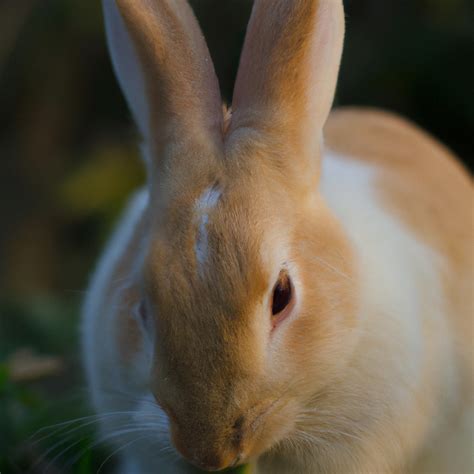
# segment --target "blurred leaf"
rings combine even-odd
[[[104,146],[94,149],[90,156],[86,157],[83,164],[67,177],[60,186],[59,192],[62,208],[76,215],[85,215],[98,212],[106,212],[112,209],[144,181],[144,173],[142,164],[137,160],[137,155],[124,147],[113,143],[110,147]]]
[[[64,367],[61,359],[57,357],[47,356],[41,356],[37,354],[30,348],[21,348],[11,355],[8,360],[8,366],[11,379],[16,382],[21,382],[30,381],[60,374]]]

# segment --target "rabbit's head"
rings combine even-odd
[[[220,469],[259,455],[290,435],[297,422],[299,411],[338,374],[347,360],[353,344],[356,320],[354,271],[350,246],[337,222],[318,193],[322,130],[333,101],[342,47],[344,26],[341,0],[255,0],[232,102],[232,113],[222,110],[219,88],[207,47],[191,10],[185,0],[104,0],[109,44],[118,78],[145,143],[149,192],[143,258],[137,273],[138,304],[144,335],[153,341],[150,386],[154,397],[169,417],[173,442],[186,459],[205,469]],[[145,350],[145,343],[135,350]]]

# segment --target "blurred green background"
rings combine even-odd
[[[128,194],[143,182],[144,177],[136,146],[137,138],[126,107],[113,75],[104,40],[100,2],[96,0],[1,0],[0,5],[0,149],[2,168],[0,175],[0,206],[3,222],[0,231],[0,467],[2,473],[36,472],[93,472],[108,455],[102,450],[88,450],[90,429],[73,431],[69,438],[49,428],[32,437],[35,430],[88,413],[80,366],[77,331],[79,307],[89,276],[107,236]],[[401,112],[433,133],[455,151],[469,167],[474,153],[474,16],[472,0],[346,0],[347,37],[336,103],[378,106]],[[210,46],[225,99],[229,102],[252,0],[196,0],[192,2]],[[106,464],[104,472],[113,467],[113,459]],[[76,456],[81,459],[73,466],[69,465]]]

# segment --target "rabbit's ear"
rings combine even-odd
[[[103,5],[109,48],[117,77],[139,129],[145,140],[159,146],[183,135],[192,139],[193,135],[206,140],[212,135],[215,140],[221,136],[222,110],[218,83],[206,44],[196,19],[186,0],[103,0]]]
[[[342,0],[255,0],[242,54],[234,92],[231,130],[243,127],[257,128],[278,138],[288,139],[292,137],[300,141],[305,148],[319,146],[321,131],[329,113],[333,101],[342,51],[344,32],[344,18]]]
[[[149,125],[149,112],[147,100],[145,93],[145,83],[142,68],[135,48],[114,0],[103,0],[103,8],[107,40],[112,61],[116,76],[141,134],[145,137],[148,133]]]

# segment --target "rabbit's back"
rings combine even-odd
[[[329,149],[355,160],[375,167],[378,171],[377,179],[379,195],[384,207],[398,217],[421,239],[448,257],[453,265],[466,268],[470,266],[467,258],[472,256],[472,226],[467,225],[472,219],[473,189],[471,179],[453,154],[439,142],[408,121],[394,114],[374,109],[354,108],[341,108],[332,112],[325,127],[325,141]]]
[[[473,267],[472,184],[468,174],[447,149],[407,121],[387,113],[365,109],[341,109],[333,112],[326,125],[321,188],[323,197],[344,226],[354,246],[358,257],[361,282],[361,311],[366,319],[364,326],[368,334],[366,342],[359,345],[363,350],[353,358],[362,371],[377,359],[387,378],[387,386],[379,389],[393,397],[405,385],[415,383],[416,402],[403,414],[412,422],[404,425],[402,437],[406,443],[404,457],[417,459],[415,472],[470,472],[472,460],[471,451],[465,440],[472,439],[472,344],[473,310],[472,271]],[[418,454],[409,454],[409,445],[418,445]]]
[[[446,147],[410,122],[394,114],[374,109],[354,108],[343,108],[332,111],[325,128],[325,140],[328,148],[352,161],[364,164],[376,170],[375,190],[379,204],[397,219],[422,242],[429,246],[445,260],[451,276],[443,281],[446,293],[450,296],[450,303],[457,307],[452,314],[454,323],[459,330],[459,334],[471,338],[473,309],[472,290],[472,273],[474,266],[473,243],[474,239],[473,212],[474,195],[471,178],[457,159]]]

